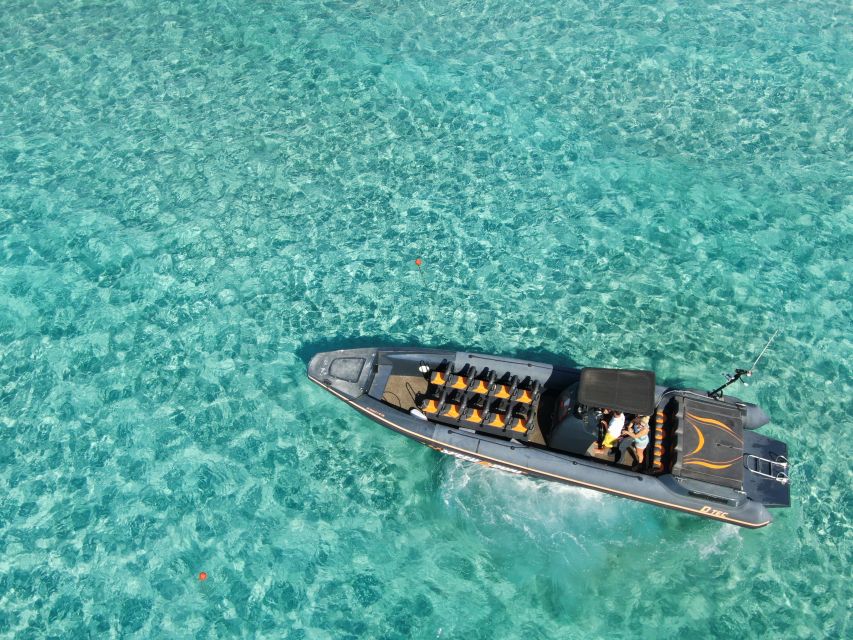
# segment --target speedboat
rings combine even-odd
[[[790,506],[787,444],[756,432],[770,420],[760,407],[723,393],[721,388],[710,392],[657,385],[653,371],[565,367],[500,356],[418,348],[365,348],[318,353],[309,361],[308,378],[369,418],[442,453],[499,470],[561,482],[749,528],[763,527],[772,521],[768,508]],[[608,411],[624,412],[628,420],[638,416],[648,417],[649,441],[641,464],[630,436],[620,438],[615,446],[602,449],[603,427],[602,413]]]

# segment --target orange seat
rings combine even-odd
[[[527,426],[527,420],[524,418],[518,417],[511,428],[512,431],[521,433],[525,433],[528,431]]]
[[[484,417],[480,409],[472,409],[471,414],[465,418],[466,421],[474,423],[481,423]]]
[[[453,376],[453,380],[450,386],[454,389],[463,389],[467,388],[468,384],[468,378],[461,376]]]
[[[526,389],[521,389],[517,398],[516,399],[517,402],[527,404],[531,403],[533,399],[532,392]]]
[[[424,404],[422,408],[423,412],[426,413],[434,414],[438,413],[439,408],[437,399],[428,399]]]
[[[506,425],[505,415],[498,413],[494,413],[491,421],[487,422],[488,426],[499,428],[504,428]]]
[[[447,381],[446,373],[438,370],[431,372],[430,381],[431,383],[436,385],[441,386],[445,385]]]
[[[449,417],[454,419],[459,418],[460,414],[459,408],[459,404],[452,403],[448,403],[445,408],[442,414],[444,416]]]
[[[495,386],[496,391],[494,395],[495,398],[509,398],[510,396],[509,388],[507,385],[499,384]]]
[[[487,382],[483,380],[476,380],[474,386],[471,390],[472,392],[480,394],[486,394],[489,389]]]

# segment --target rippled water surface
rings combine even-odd
[[[848,2],[451,1],[419,2],[66,2],[9,0],[0,13],[0,631],[2,637],[348,638],[849,637],[851,589],[851,284],[851,10]],[[764,406],[774,419],[766,434],[788,440],[794,462],[793,505],[764,530],[749,531],[590,492],[491,471],[442,456],[360,417],[306,379],[306,361],[316,350],[372,344],[448,346],[602,366],[654,368],[662,381],[711,388],[734,366],[748,366],[776,327],[782,329],[743,396]]]

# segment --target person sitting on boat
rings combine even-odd
[[[607,427],[607,431],[601,446],[596,448],[600,451],[611,448],[611,452],[618,460],[619,454],[619,443],[625,423],[625,417],[624,413],[618,410],[605,410],[610,412],[610,418]]]
[[[636,416],[632,421],[628,428],[628,434],[633,440],[630,446],[629,451],[637,462],[632,466],[632,470],[636,470],[643,464],[644,458],[644,452],[650,441],[649,436],[650,430],[649,426],[650,416]]]

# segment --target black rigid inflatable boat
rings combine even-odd
[[[772,521],[768,508],[790,506],[787,446],[754,431],[770,420],[760,407],[723,394],[658,386],[651,371],[561,367],[506,357],[420,348],[370,348],[317,353],[308,365],[308,377],[373,420],[442,452],[503,470],[567,483],[751,528],[763,527]],[[649,416],[649,440],[642,466],[627,448],[632,439],[626,438],[613,450],[601,449],[601,409],[622,410],[628,416]]]

